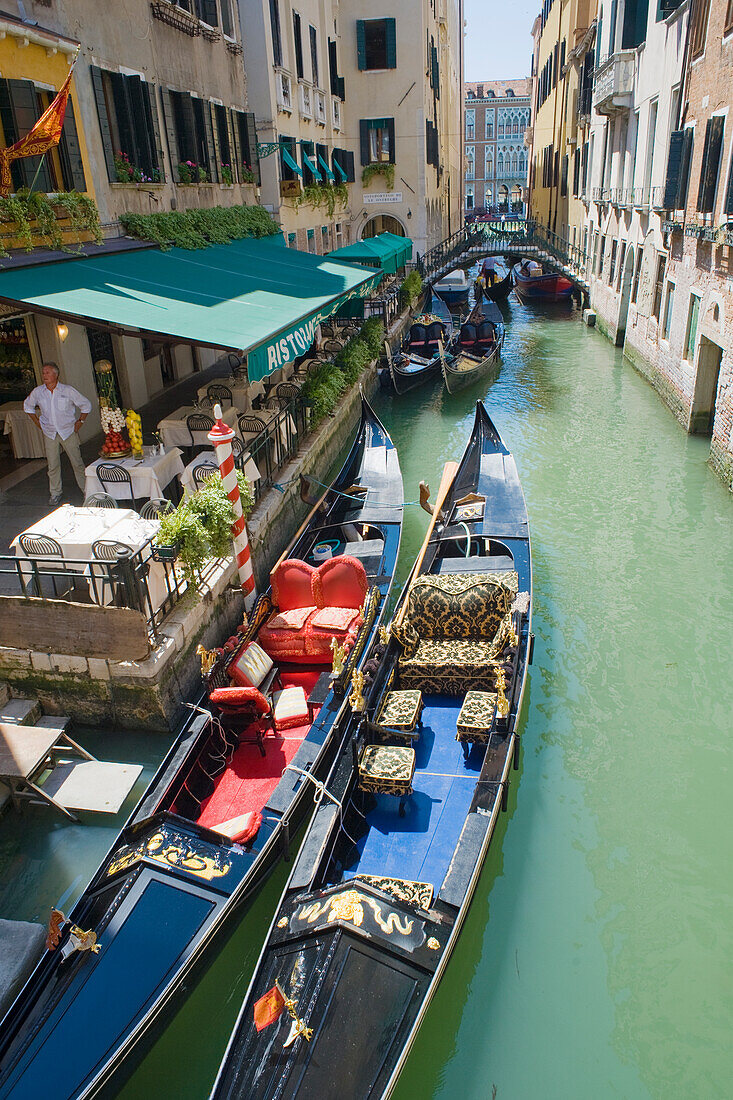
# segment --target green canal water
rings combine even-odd
[[[521,760],[463,934],[401,1078],[396,1100],[430,1097],[445,1100],[585,1100],[599,1097],[708,1099],[731,1096],[733,1067],[730,1021],[733,1015],[730,769],[733,697],[730,668],[733,573],[733,501],[706,466],[709,442],[685,436],[646,385],[600,335],[585,328],[571,310],[534,312],[514,301],[507,307],[508,333],[499,380],[451,399],[438,386],[398,400],[381,394],[376,406],[400,451],[407,500],[416,500],[420,478],[437,488],[444,461],[459,456],[469,433],[475,400],[481,396],[515,454],[529,507],[533,542],[535,655],[525,700]],[[126,1100],[205,1100],[286,876],[284,867],[273,878],[121,1095]],[[414,506],[407,509],[398,581],[404,579],[421,541],[428,518]]]

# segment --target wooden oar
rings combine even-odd
[[[442,505],[454,481],[458,468],[458,462],[452,461],[445,464],[441,481],[436,497],[432,516],[420,551],[410,574],[411,578],[417,575],[424,559],[430,539],[441,512]],[[401,623],[405,615],[407,604],[407,598],[406,598],[394,621],[398,627]]]

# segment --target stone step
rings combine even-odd
[[[36,725],[41,716],[41,709],[39,701],[34,699],[11,698],[0,707],[0,722],[32,726]]]
[[[60,716],[44,715],[36,720],[35,725],[37,727],[53,729],[64,732],[71,723],[71,718],[67,716]]]
[[[6,682],[0,682],[0,706],[4,706],[10,696],[9,688]]]

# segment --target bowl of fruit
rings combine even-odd
[[[131,451],[130,444],[123,433],[125,428],[125,418],[120,408],[101,407],[100,412],[102,427],[105,432],[105,440],[100,452],[102,457],[113,458],[120,458],[129,455]]]
[[[127,413],[125,420],[133,455],[138,458],[143,456],[143,443],[141,417],[138,413],[131,409]]]

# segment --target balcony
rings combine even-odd
[[[326,98],[323,92],[316,90],[314,94],[315,116],[316,123],[322,126],[326,126]]]
[[[626,50],[614,54],[595,70],[593,97],[593,105],[598,113],[609,115],[630,109],[633,98],[635,63],[635,50]]]
[[[285,73],[281,71],[276,71],[276,100],[278,109],[287,113],[292,113],[292,94],[290,77]]]
[[[311,90],[310,86],[300,81],[299,86],[299,109],[301,117],[309,119],[312,118],[312,105]]]

